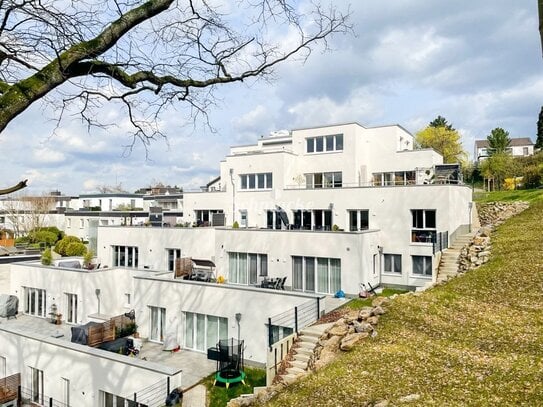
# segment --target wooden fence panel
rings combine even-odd
[[[0,404],[6,403],[13,400],[17,398],[18,387],[20,386],[21,380],[19,373],[0,379]]]

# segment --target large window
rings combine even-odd
[[[292,268],[293,274],[292,278],[293,286],[293,290],[309,292],[316,292],[328,294],[333,294],[341,289],[341,260],[332,258],[320,258],[312,257],[292,256]]]
[[[166,315],[166,309],[158,307],[150,306],[150,331],[149,340],[159,342],[164,342],[165,333]]]
[[[67,323],[78,324],[78,299],[76,294],[66,293],[65,294],[66,307],[65,314],[65,320]]]
[[[294,217],[293,226],[291,226],[295,229],[299,229],[312,230],[312,211],[308,210],[294,210],[293,213]]]
[[[436,210],[426,210],[418,209],[411,211],[412,215],[412,233],[411,242],[417,242],[430,243],[435,242],[436,236]]]
[[[138,268],[138,247],[126,246],[112,246],[113,252],[113,267],[125,267]]]
[[[432,277],[432,256],[412,256],[412,265],[413,275],[427,277]]]
[[[404,185],[412,185],[416,184],[416,175],[415,171],[395,171],[397,172],[373,173],[372,176],[372,184],[375,186],[381,186]]]
[[[267,254],[245,253],[229,252],[229,282],[235,284],[257,284],[259,275],[261,277],[267,276],[268,272],[267,259]]]
[[[273,188],[273,178],[272,173],[258,173],[254,174],[244,174],[240,175],[240,189],[242,190],[265,189],[269,189]]]
[[[181,258],[181,249],[166,249],[167,253],[168,271],[174,271],[175,269],[176,260]]]
[[[384,259],[384,267],[383,271],[386,273],[391,273],[400,274],[402,273],[401,256],[402,255],[394,254],[385,254],[383,255]]]
[[[46,317],[46,290],[42,289],[32,288],[28,287],[24,287],[25,309],[25,313],[30,315],[42,317]]]
[[[282,230],[283,223],[286,229],[289,223],[287,214],[281,210],[266,210],[266,227],[269,229],[273,229]]]
[[[228,319],[226,318],[208,315],[186,312],[185,315],[185,335],[184,348],[203,351],[210,347],[215,347],[219,340],[228,339]]]
[[[336,151],[343,151],[343,134],[336,134],[334,135],[330,135],[315,137],[311,137],[306,139],[306,153],[314,153]]]
[[[31,367],[29,367],[30,371],[30,387],[31,401],[45,406],[44,393],[44,375],[42,370]]]
[[[349,210],[349,230],[352,231],[367,230],[369,227],[369,210]]]
[[[306,188],[310,189],[329,188],[338,188],[342,187],[342,172],[327,172],[323,173],[309,173],[305,174],[306,182]]]

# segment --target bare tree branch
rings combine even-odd
[[[331,6],[326,10],[317,4],[311,13],[302,13],[286,0],[239,0],[237,5],[240,12],[234,15],[220,13],[220,4],[211,8],[206,1],[142,0],[99,0],[91,2],[56,2],[52,0],[0,0],[0,132],[15,118],[37,100],[60,100],[59,124],[67,110],[76,107],[79,115],[89,126],[106,126],[98,113],[105,103],[118,104],[125,112],[133,128],[133,141],[140,140],[146,145],[149,141],[163,136],[158,127],[158,118],[165,109],[180,102],[190,107],[192,118],[202,116],[207,120],[207,109],[213,101],[213,90],[219,85],[244,81],[250,78],[269,78],[277,65],[295,56],[306,59],[319,43],[327,49],[329,36],[339,33],[349,33],[348,14],[343,14]],[[248,21],[241,23],[240,18],[246,16]]]

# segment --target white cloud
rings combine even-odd
[[[41,163],[60,163],[65,161],[66,157],[64,153],[60,151],[51,149],[47,147],[41,147],[43,148],[34,149],[33,154],[33,158],[36,162]]]

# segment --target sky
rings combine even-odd
[[[0,135],[0,153],[2,157],[1,189],[28,178],[27,194],[38,194],[57,189],[68,195],[96,192],[99,186],[121,184],[129,193],[156,182],[181,186],[188,190],[196,189],[218,175],[220,162],[233,145],[255,143],[258,138],[273,131],[356,121],[364,126],[399,124],[414,134],[440,114],[461,133],[464,149],[472,154],[475,139],[484,139],[494,127],[503,127],[513,137],[530,137],[535,142],[537,120],[543,101],[543,62],[538,32],[536,0],[457,0],[453,1],[425,0],[365,0],[351,1],[335,0],[333,5],[345,9],[350,6],[354,35],[337,35],[329,43],[330,51],[316,49],[305,63],[298,59],[285,63],[277,70],[273,81],[249,81],[221,86],[215,93],[217,103],[208,110],[209,120],[215,132],[200,123],[195,127],[186,125],[188,114],[185,105],[170,111],[161,120],[161,130],[168,138],[154,141],[146,149],[139,143],[127,154],[126,118],[117,110],[101,112],[119,125],[113,130],[88,129],[76,118],[64,120],[56,131],[54,119],[59,114],[51,107],[37,103],[13,121]],[[307,0],[298,0],[297,4],[303,8]]]

